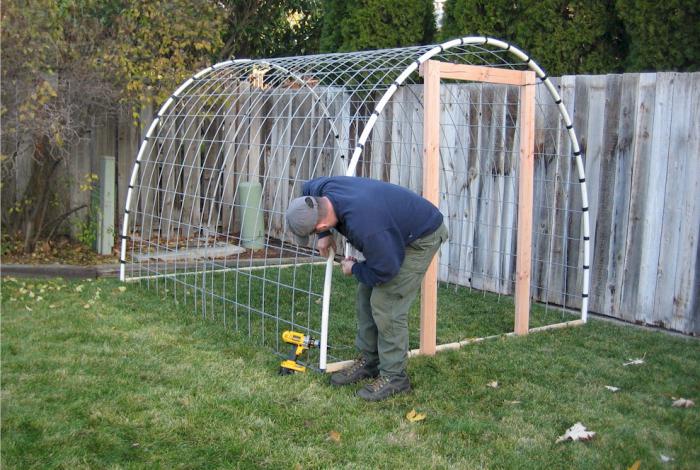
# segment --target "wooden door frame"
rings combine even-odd
[[[439,208],[439,182],[440,166],[439,161],[440,109],[440,79],[447,79],[496,84],[520,86],[519,124],[519,148],[517,248],[515,290],[515,334],[522,335],[529,333],[529,324],[533,199],[535,115],[535,94],[536,74],[532,71],[522,71],[480,66],[458,64],[429,60],[420,65],[420,73],[424,80],[423,181],[423,196]],[[437,253],[427,271],[422,284],[420,324],[420,354],[431,355],[436,354],[437,286]]]

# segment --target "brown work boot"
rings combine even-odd
[[[367,378],[375,378],[380,374],[377,365],[378,364],[370,365],[364,357],[360,356],[353,363],[350,367],[339,371],[332,374],[330,380],[330,385],[339,386],[355,383]]]
[[[404,374],[393,376],[382,376],[358,391],[357,395],[368,401],[379,401],[390,397],[396,394],[409,392],[411,390],[410,381],[407,374],[403,373]]]

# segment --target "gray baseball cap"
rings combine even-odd
[[[308,196],[304,196],[293,199],[290,203],[287,210],[286,215],[287,224],[295,236],[297,244],[304,245],[308,244],[309,235],[314,233],[316,225],[318,221],[318,202],[314,197]]]

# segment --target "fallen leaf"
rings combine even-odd
[[[85,309],[87,309],[91,307],[92,306],[88,303],[89,304],[86,304],[82,307]]]
[[[680,398],[673,402],[672,406],[675,407],[685,408],[689,408],[694,406],[694,402],[691,400],[683,398]]]
[[[341,441],[341,434],[335,431],[330,431],[328,435],[329,440],[338,443]]]
[[[667,463],[675,459],[672,458],[672,457],[661,454],[660,457],[661,462],[663,463]]]
[[[75,291],[78,292],[82,292],[83,288],[83,287],[82,283],[81,285],[76,286]]]
[[[618,387],[607,385],[604,387],[614,393],[620,390],[620,388]]]
[[[557,443],[568,440],[576,441],[583,440],[588,440],[594,437],[596,433],[595,432],[587,431],[585,427],[579,421],[566,431],[564,435],[560,436],[556,441]]]
[[[25,305],[26,310],[31,311],[33,310],[29,307],[30,306]]]
[[[417,413],[415,409],[410,410],[406,415],[406,419],[410,422],[416,422],[421,421],[426,419],[426,415],[421,413]]]
[[[623,366],[635,365],[644,364],[644,360],[640,358],[632,360],[631,360],[628,362],[623,364]]]
[[[641,465],[641,460],[637,459],[628,469],[629,470],[639,470],[639,469]]]
[[[498,388],[498,382],[496,381],[492,381],[487,384],[487,386],[496,389],[494,388]]]
[[[56,305],[55,304],[51,304],[50,303],[49,308],[52,309],[56,308]]]
[[[128,289],[124,286],[119,286],[118,289],[120,292],[124,292]]]

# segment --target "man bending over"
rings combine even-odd
[[[371,401],[382,400],[398,393],[408,392],[411,388],[406,369],[408,353],[408,311],[418,292],[424,275],[437,250],[448,237],[442,214],[432,203],[403,187],[371,179],[339,176],[313,179],[304,184],[301,197],[291,200],[286,216],[288,225],[300,245],[306,245],[310,234],[318,234],[317,249],[326,258],[335,241],[330,229],[340,232],[353,247],[362,252],[366,260],[359,262],[353,258],[346,258],[341,263],[343,274],[357,278],[357,318],[358,328],[355,345],[361,354],[350,367],[331,375],[330,384],[338,386],[352,384],[368,378],[376,379],[358,391],[358,396]]]

